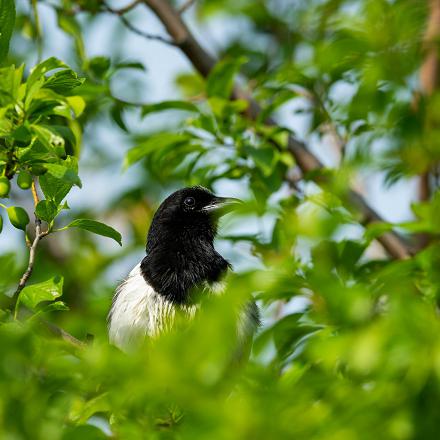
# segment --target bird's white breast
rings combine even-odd
[[[122,349],[127,349],[141,339],[146,336],[153,338],[170,328],[174,319],[175,311],[175,306],[169,301],[159,294],[147,283],[142,275],[140,268],[140,263],[130,273],[128,277],[118,286],[109,315],[109,338],[111,343]],[[182,308],[183,312],[187,314],[190,318],[195,314],[196,306],[187,306]]]
[[[146,281],[142,275],[139,263],[117,288],[109,315],[109,339],[112,344],[126,351],[136,347],[138,343],[146,337],[154,338],[171,328],[175,319],[176,312],[185,314],[191,320],[197,311],[198,305],[181,305],[177,306],[155,291]],[[258,326],[258,310],[254,303],[250,303],[238,313],[238,339],[240,345],[244,345],[246,341],[252,340],[252,336]],[[215,294],[219,294],[225,289],[223,283],[214,283],[214,285],[206,285],[206,289]]]

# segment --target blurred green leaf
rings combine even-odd
[[[242,65],[247,61],[244,57],[236,59],[225,59],[217,63],[209,75],[206,86],[207,97],[218,97],[226,99],[230,98],[233,88],[235,76],[239,71]]]
[[[10,38],[11,38],[14,27],[15,17],[15,2],[12,0],[0,0],[0,60],[4,60],[8,54]]]
[[[124,161],[124,168],[127,168],[151,153],[169,147],[176,148],[187,143],[190,139],[187,134],[179,133],[160,133],[152,135],[137,146],[129,150]]]
[[[141,113],[143,117],[151,113],[155,113],[167,110],[178,110],[198,113],[198,108],[193,104],[189,102],[185,101],[164,101],[155,104],[143,105]]]

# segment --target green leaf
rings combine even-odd
[[[220,97],[225,99],[229,99],[232,93],[234,82],[234,78],[239,71],[242,65],[246,62],[246,58],[241,57],[234,59],[227,58],[217,63],[209,75],[207,81],[206,87],[207,97]]]
[[[87,64],[89,69],[93,74],[96,78],[102,79],[105,77],[109,70],[111,65],[111,61],[110,58],[103,56],[97,56],[88,60]]]
[[[46,198],[54,201],[56,205],[59,205],[69,192],[74,184],[57,178],[50,174],[49,172],[44,175],[40,176],[39,181],[42,190]],[[63,161],[63,165],[77,175],[78,167],[76,158],[72,156],[68,156],[66,160]]]
[[[108,440],[109,437],[100,429],[96,427],[91,425],[83,424],[84,425],[72,426],[68,426],[64,431],[64,433],[60,440]]]
[[[0,106],[3,107],[13,103],[18,97],[24,67],[23,65],[18,68],[11,66],[0,68]],[[2,113],[0,116],[0,123],[4,125],[7,120]]]
[[[64,139],[46,127],[34,124],[32,124],[31,127],[32,132],[36,135],[38,139],[41,143],[47,150],[55,152],[58,157],[61,157],[65,155],[64,145],[65,145]]]
[[[115,65],[115,69],[134,69],[139,70],[146,71],[146,69],[144,65],[140,62],[132,61],[127,61],[125,62],[120,62]]]
[[[26,286],[21,292],[19,296],[19,302],[32,309],[34,309],[40,303],[44,301],[50,301],[54,300],[62,295],[63,287],[63,277],[57,276],[46,281],[39,283]]]
[[[142,107],[141,116],[145,116],[151,113],[155,113],[167,110],[178,110],[190,112],[195,112],[195,113],[199,112],[197,106],[189,102],[183,101],[165,101],[154,104],[146,105]]]
[[[124,161],[124,168],[127,168],[140,160],[144,157],[153,152],[169,147],[176,147],[189,141],[189,136],[185,134],[171,133],[166,132],[153,135],[137,146],[131,149],[127,154]]]
[[[50,304],[49,304],[42,309],[42,312],[61,311],[68,311],[69,309],[68,305],[62,301],[56,301]]]
[[[271,174],[277,162],[279,155],[275,148],[269,147],[263,147],[257,148],[248,145],[244,147],[244,151],[252,158],[256,166],[261,169],[263,175],[268,176]]]
[[[85,402],[81,405],[78,405],[72,413],[73,420],[77,423],[86,423],[95,413],[100,412],[104,412],[109,411],[110,407],[109,402],[109,395],[105,392]]]
[[[301,323],[300,320],[303,315],[302,313],[294,313],[283,318],[274,325],[273,330],[273,336],[275,345],[280,359],[283,359],[292,354],[299,341],[307,335],[313,333],[322,328],[322,326],[312,325]]]
[[[82,184],[80,179],[76,172],[71,168],[67,167],[63,165],[49,163],[44,165],[50,175],[68,184],[75,185],[81,188]]]
[[[123,114],[124,106],[119,103],[116,103],[111,109],[110,114],[113,120],[123,131],[128,132],[127,126],[126,125],[123,119]]]
[[[49,71],[59,68],[69,68],[66,64],[54,57],[52,57],[47,59],[33,68],[29,77],[27,81],[27,94],[32,87],[37,81],[42,79],[42,77]]]
[[[6,59],[7,54],[9,49],[9,44],[12,34],[14,28],[16,11],[15,10],[15,0],[0,0],[0,62]]]
[[[192,97],[199,96],[205,92],[205,82],[201,75],[197,73],[182,73],[177,76],[175,81],[180,90],[185,97]]]
[[[83,83],[85,78],[78,78],[78,75],[74,71],[69,69],[65,69],[58,72],[48,78],[42,87],[54,90],[55,92],[63,95],[66,94]]]
[[[70,96],[65,99],[73,111],[75,115],[75,117],[79,117],[83,112],[85,108],[86,104],[84,99],[80,96]]]
[[[38,218],[48,223],[51,223],[59,212],[57,206],[53,201],[49,200],[42,200],[37,204],[35,212]]]
[[[15,279],[17,275],[17,270],[15,260],[16,262],[16,253],[11,253],[0,255],[0,293],[5,293],[5,291],[10,284],[16,282]]]
[[[60,230],[64,230],[70,228],[75,227],[103,236],[114,239],[122,247],[122,237],[120,233],[113,228],[103,223],[94,220],[86,219],[77,219],[72,222]]]

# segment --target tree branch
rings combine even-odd
[[[83,348],[87,345],[85,343],[76,338],[72,335],[56,325],[50,322],[43,319],[39,319],[39,322],[55,336],[79,348]]]
[[[41,231],[41,220],[35,216],[35,235],[34,239],[31,243],[29,249],[29,258],[28,265],[25,271],[20,280],[16,290],[12,298],[17,302],[20,293],[26,285],[27,282],[32,274],[35,262],[36,253],[38,245],[41,239],[48,235],[48,231]],[[39,201],[35,180],[33,180],[31,188],[34,202],[35,209]]]
[[[143,0],[136,0],[126,6],[118,9],[111,9],[111,12],[118,15],[122,15],[130,11],[140,4],[143,3]],[[105,4],[105,6],[108,10],[109,9],[108,5]]]
[[[179,14],[170,4],[167,0],[144,0],[145,4],[153,11],[163,24],[174,41],[203,76],[208,76],[216,61],[198,42],[191,33]],[[297,164],[304,174],[324,168],[322,164],[307,148],[305,144],[292,136],[288,138],[288,149],[295,159]],[[389,255],[397,259],[405,259],[411,255],[411,250],[408,244],[395,232],[389,232],[377,238]],[[352,189],[349,194],[349,199],[362,215],[361,223],[370,222],[380,222],[384,221],[374,209],[370,207],[361,194]],[[261,107],[248,93],[236,85],[232,97],[247,100],[249,104],[249,116],[255,120],[261,112]],[[269,125],[278,125],[274,119],[269,118],[265,121]]]
[[[113,14],[118,16],[123,25],[132,32],[146,39],[158,41],[172,46],[176,45],[173,41],[159,35],[153,34],[148,33],[141,30],[132,25],[130,21],[124,16],[124,14],[134,8],[138,4],[143,3],[143,0],[138,0],[127,6],[123,8],[119,9],[114,9],[108,6],[106,2],[103,2],[103,6],[105,11]]]
[[[439,76],[438,74],[440,66],[438,55],[438,39],[440,35],[440,0],[430,0],[430,13],[424,38],[425,58],[420,71],[420,81],[422,93],[426,95],[431,95],[437,87],[439,83]]]

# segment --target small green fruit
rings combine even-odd
[[[11,186],[8,178],[4,176],[1,176],[0,179],[0,198],[4,198],[8,196],[10,189]]]
[[[31,170],[32,174],[35,175],[42,175],[46,173],[47,171],[45,167],[40,165],[32,165]]]
[[[22,189],[25,190],[29,189],[31,187],[32,183],[32,176],[28,173],[23,171],[18,175],[17,182],[18,186]]]
[[[11,223],[15,228],[20,229],[24,231],[29,223],[30,221],[29,217],[27,213],[23,208],[19,207],[8,207],[7,210],[8,216]]]

